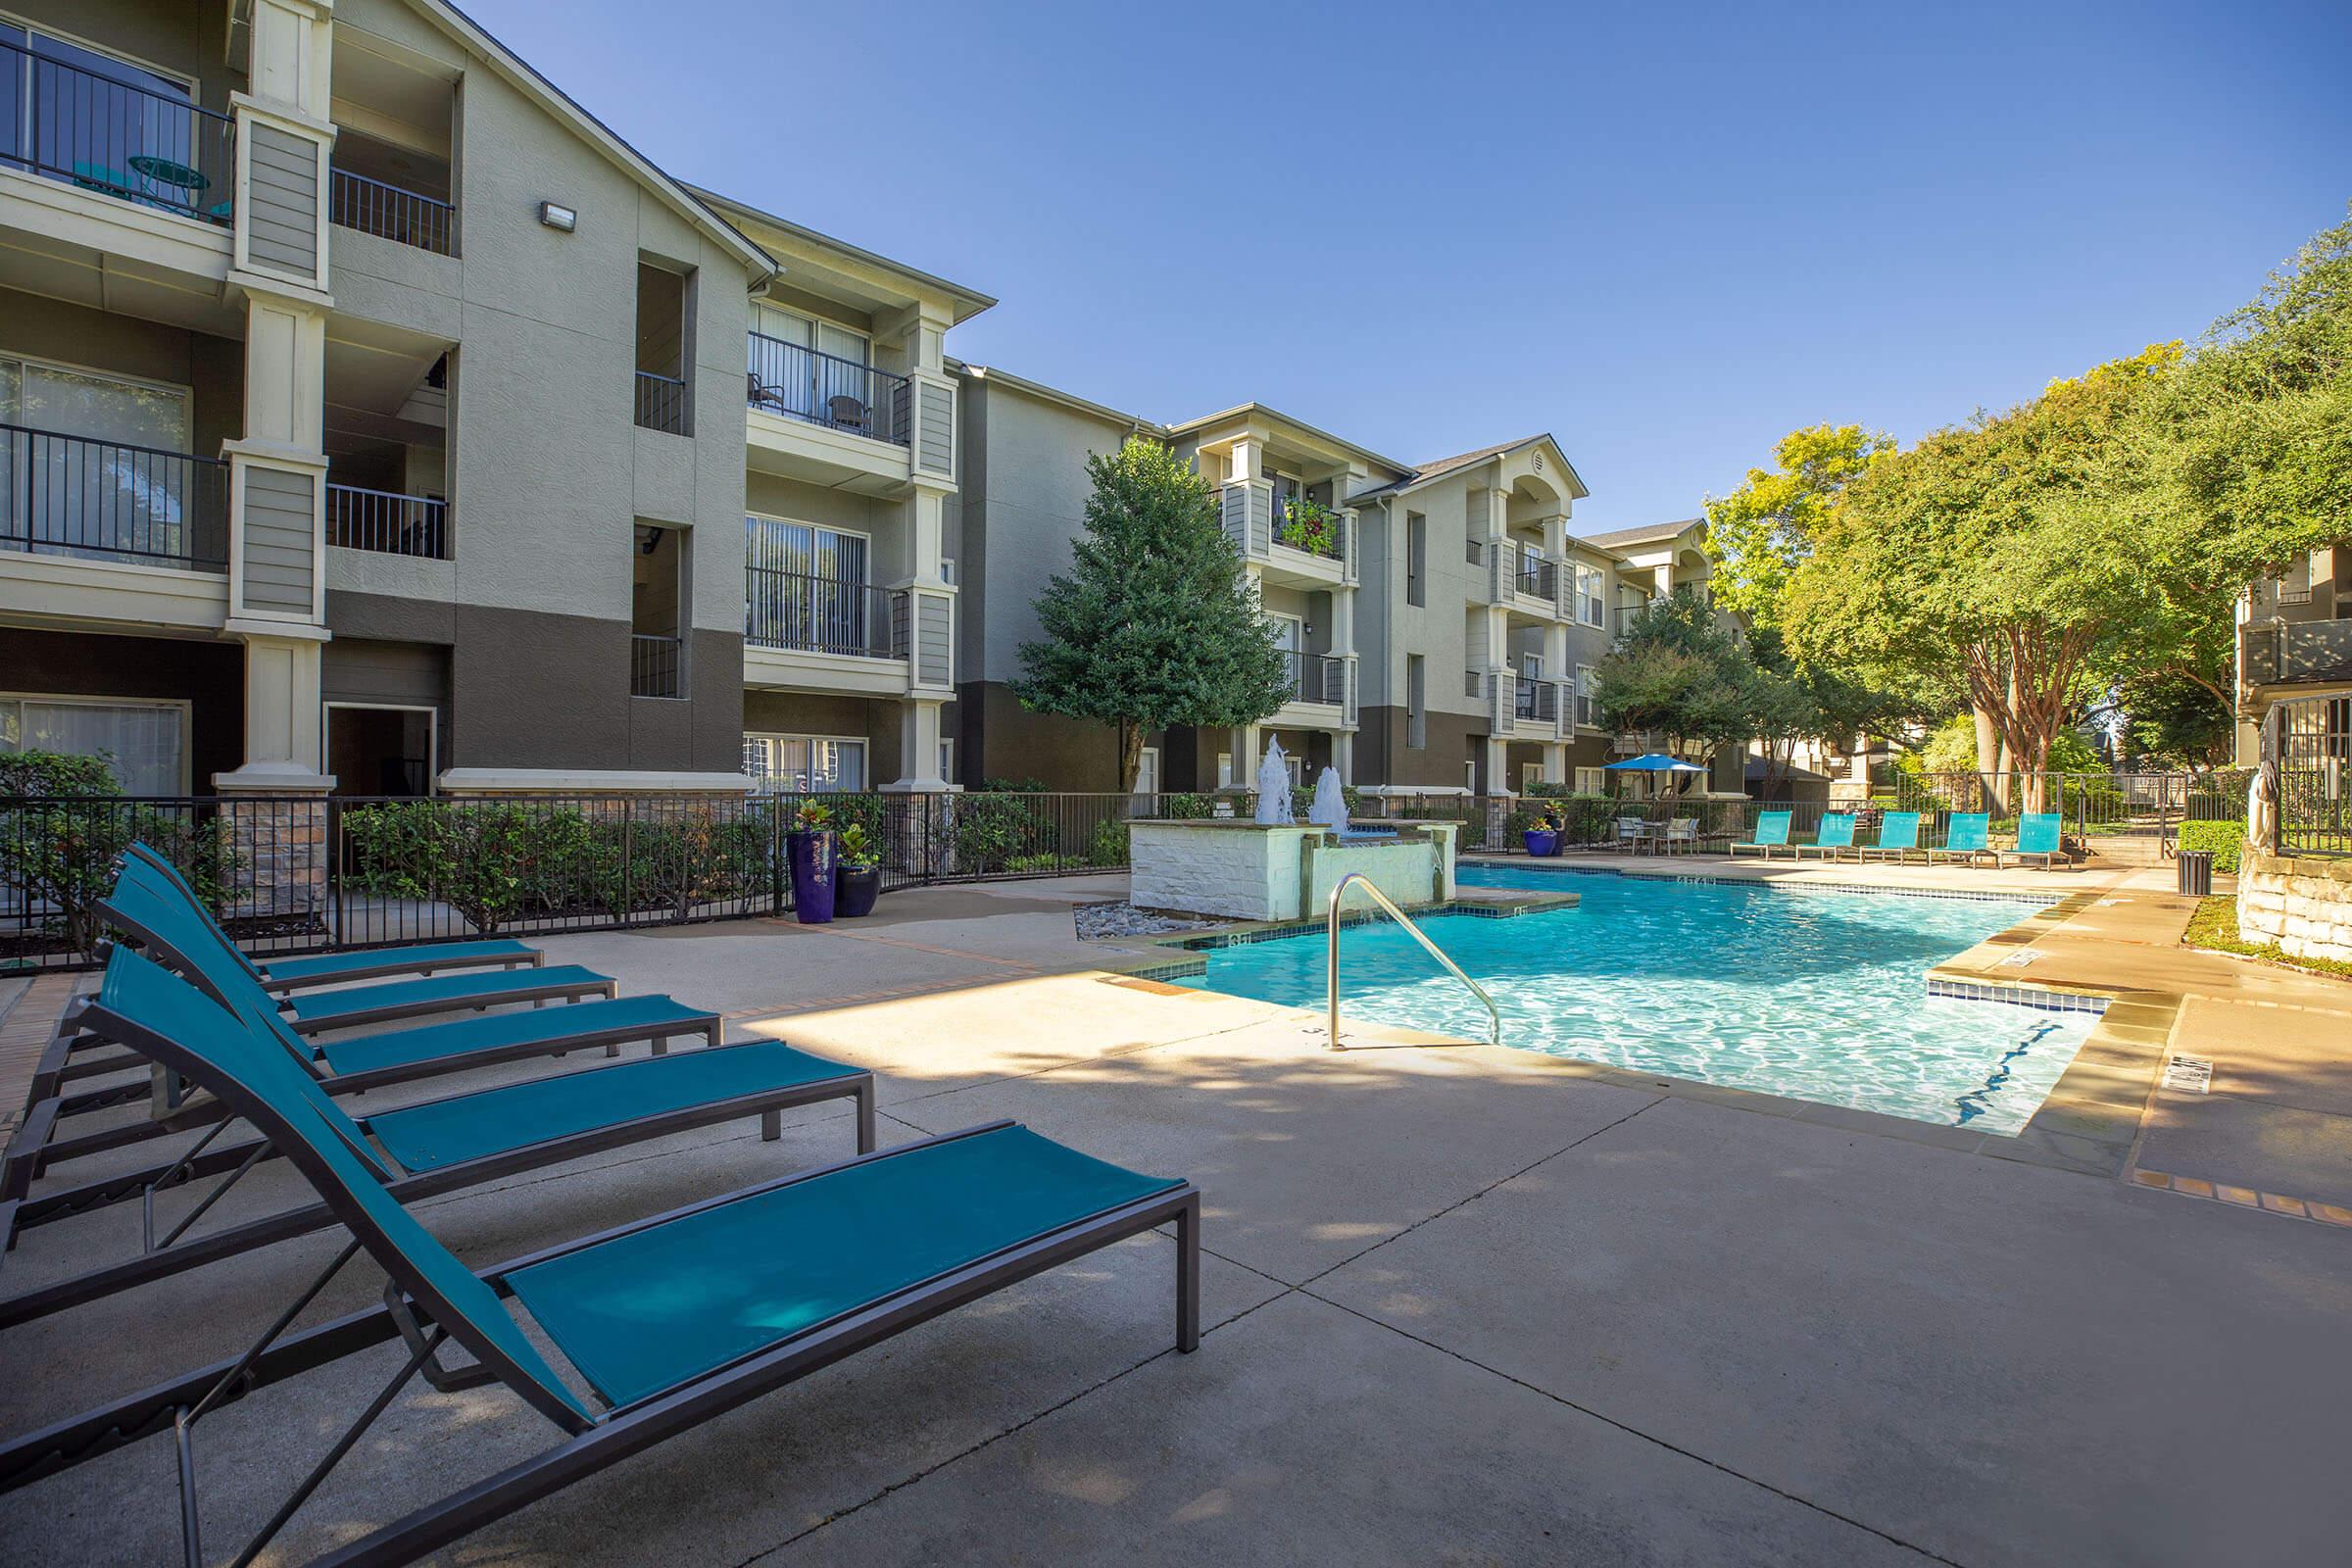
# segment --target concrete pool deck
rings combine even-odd
[[[876,920],[817,929],[765,921],[547,939],[549,956],[728,1009],[731,1038],[771,1032],[878,1073],[885,1144],[1006,1115],[1112,1160],[1195,1178],[1205,1194],[1204,1342],[1192,1357],[1169,1350],[1170,1244],[1145,1237],[968,1308],[538,1504],[444,1555],[449,1563],[1397,1562],[2290,1562],[2329,1560],[2352,1531],[2339,1460],[2352,1437],[2352,1228],[2149,1189],[2133,1173],[2195,1181],[2194,1159],[2288,1158],[2352,1124],[2352,986],[2183,952],[2164,874],[1936,873],[1933,887],[2021,885],[2094,897],[2050,928],[1955,957],[1948,969],[2052,983],[2180,997],[2164,1049],[2213,1059],[2210,1096],[2150,1095],[2127,1172],[2094,1175],[1793,1113],[1736,1091],[1611,1080],[1575,1062],[1487,1047],[1368,1050],[1333,1054],[1304,1011],[1121,977],[1165,951],[1075,940],[1069,906],[1121,893],[1116,877],[893,894]],[[12,1433],[241,1344],[336,1248],[315,1238],[0,1336],[0,1430]],[[424,1206],[427,1225],[477,1264],[848,1151],[847,1118],[807,1111],[771,1146],[746,1126],[585,1160]],[[288,1562],[497,1467],[549,1435],[508,1395],[409,1395],[293,1524]],[[177,1547],[169,1440],[155,1440],[0,1497],[0,1563],[169,1560]],[[399,1360],[387,1348],[235,1404],[202,1428],[210,1543],[229,1550]],[[11,1294],[136,1238],[135,1206],[32,1231],[0,1273]],[[229,1200],[252,1212],[297,1188],[265,1166]],[[364,1305],[375,1289],[356,1266],[314,1311]],[[1837,879],[1910,886],[1890,868],[1837,866]],[[1734,874],[1724,860],[1658,864],[1661,874]]]

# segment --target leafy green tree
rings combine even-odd
[[[2149,546],[2144,514],[2132,500],[2145,490],[2148,450],[2134,424],[2180,364],[2178,345],[2159,345],[2051,385],[2032,403],[1929,434],[1910,450],[1882,457],[1848,486],[1815,536],[1813,553],[1791,575],[1782,608],[1792,653],[1801,659],[1873,671],[1895,685],[1958,683],[2004,760],[1993,763],[1995,797],[2009,805],[2003,778],[2013,768],[2026,778],[2026,808],[2039,808],[2040,780],[2052,743],[2098,686],[2096,655],[2143,635],[2167,605],[2169,562]]]
[[[1611,651],[1595,668],[1595,697],[1603,726],[1620,731],[1656,731],[1675,744],[1712,748],[1745,741],[1752,723],[1754,670],[1734,636],[1706,603],[1686,587],[1632,615]]]
[[[1788,432],[1775,447],[1775,469],[1750,468],[1743,484],[1730,495],[1705,502],[1714,599],[1722,608],[1746,614],[1757,625],[1774,624],[1790,574],[1811,553],[1813,539],[1846,486],[1894,446],[1891,438],[1856,424],[1825,424]]]
[[[1170,725],[1228,727],[1257,722],[1277,710],[1291,693],[1291,674],[1232,546],[1222,533],[1206,483],[1162,445],[1135,437],[1113,455],[1090,455],[1086,463],[1093,487],[1070,571],[1055,574],[1036,603],[1045,638],[1020,647],[1024,675],[1011,686],[1025,709],[1108,723],[1116,728],[1121,786],[1135,780],[1146,732]]]
[[[2117,698],[2125,715],[2124,753],[2140,766],[2200,771],[2229,763],[2234,748],[2233,709],[2205,682],[2180,674],[2154,672],[2132,677],[2120,687]]]

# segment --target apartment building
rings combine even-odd
[[[2352,544],[2312,550],[2288,564],[2284,570],[2249,585],[2240,596],[2237,609],[2235,677],[2236,765],[2249,768],[2260,762],[2259,734],[2272,703],[2288,698],[2352,695]]]
[[[1260,404],[1166,425],[986,367],[955,366],[963,388],[961,784],[1033,777],[1056,788],[1207,790],[1247,782],[1269,739],[1279,740],[1304,782],[1327,766],[1370,791],[1516,793],[1539,781],[1600,790],[1606,763],[1651,738],[1610,736],[1597,724],[1593,672],[1627,614],[1675,590],[1706,591],[1703,518],[1580,538],[1570,531],[1573,503],[1588,493],[1556,440],[1544,434],[1417,466],[1381,454]],[[1221,518],[1291,663],[1293,698],[1264,722],[1233,730],[1174,729],[1148,735],[1140,780],[1118,780],[1114,740],[1105,727],[1023,711],[1011,694],[1021,645],[1039,635],[1033,604],[1053,573],[1067,565],[1088,492],[1083,461],[1137,434],[1167,442],[1215,487]],[[1709,787],[1739,792],[1738,759],[1729,757]]]
[[[993,301],[665,175],[453,8],[426,0],[6,0],[0,11],[0,742],[111,755],[127,787],[146,793],[701,790],[771,784],[939,787],[954,685],[956,386],[943,370],[947,329]]]

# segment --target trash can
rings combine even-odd
[[[2212,893],[2213,852],[2184,852],[2178,856],[2179,869],[2178,873],[2179,893],[2184,896],[2205,897]]]

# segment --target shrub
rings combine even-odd
[[[354,883],[374,896],[446,903],[485,936],[525,910],[567,906],[588,891],[608,908],[623,899],[619,822],[593,826],[582,812],[511,804],[417,801],[351,809],[342,819],[354,863]]]
[[[1024,797],[1029,791],[1005,795],[968,794],[955,801],[955,840],[957,869],[971,873],[1010,864],[1014,859],[1052,853],[1056,847],[1054,829],[1037,805]]]
[[[2234,874],[2239,868],[2240,857],[2245,838],[2246,826],[2244,819],[2187,819],[2180,824],[2177,847],[2183,852],[2211,852],[2214,856],[2214,869]]]
[[[106,759],[28,751],[0,758],[0,880],[20,891],[31,908],[51,910],[40,926],[76,953],[91,953],[103,932],[94,906],[113,886],[117,862],[134,842],[142,842],[174,864],[210,907],[221,907],[236,860],[217,823],[199,822],[192,813],[124,801]]]
[[[1089,843],[1086,858],[1087,864],[1097,867],[1123,866],[1129,862],[1129,846],[1128,823],[1124,818],[1108,817],[1098,823]]]

